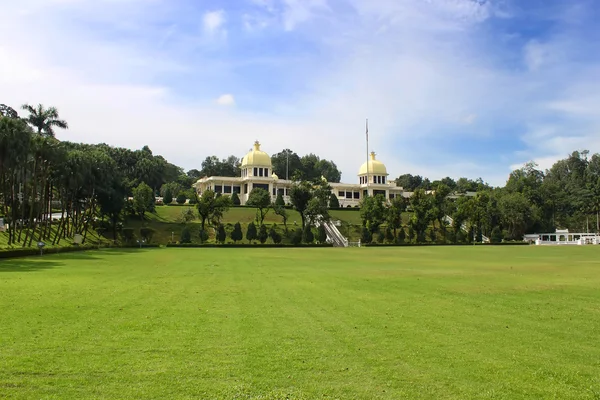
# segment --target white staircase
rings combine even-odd
[[[332,244],[337,247],[347,247],[349,246],[347,237],[346,239],[337,228],[333,222],[324,220],[320,214],[314,221],[315,226],[318,227],[323,223],[327,236],[327,242]]]
[[[447,215],[444,218],[445,221],[451,226],[455,225],[454,224],[454,222],[453,218]],[[482,242],[485,243],[490,243],[490,239],[486,236],[482,234]],[[461,229],[466,232],[468,233],[468,228],[465,222],[461,225]]]

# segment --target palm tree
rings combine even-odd
[[[59,115],[58,111],[55,107],[45,108],[41,103],[34,107],[28,104],[23,104],[22,109],[29,112],[29,116],[25,119],[32,127],[37,128],[37,133],[45,135],[45,136],[54,137],[54,126],[63,129],[68,129],[67,121],[59,119]]]

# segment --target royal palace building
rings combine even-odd
[[[278,194],[282,195],[286,203],[289,203],[289,191],[294,183],[292,180],[280,179],[272,170],[271,156],[262,150],[259,141],[254,143],[253,149],[244,156],[241,163],[241,177],[222,177],[218,176],[204,177],[198,180],[194,185],[199,196],[205,191],[210,189],[217,193],[225,195],[238,194],[242,205],[247,202],[249,194],[255,188],[261,188],[267,190],[272,196],[274,201]],[[366,196],[382,195],[389,200],[393,199],[397,196],[407,196],[402,187],[397,187],[394,180],[389,180],[386,166],[375,157],[375,153],[371,152],[369,160],[360,166],[357,177],[357,183],[329,183],[333,192],[337,197],[341,207],[351,207],[358,206],[361,200]]]

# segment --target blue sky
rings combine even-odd
[[[198,168],[207,155],[243,155],[257,138],[269,154],[288,147],[301,154],[312,152],[339,164],[344,182],[355,182],[358,168],[365,158],[364,118],[369,118],[370,144],[394,178],[406,172],[435,178],[468,176],[502,186],[511,170],[533,159],[544,169],[573,150],[600,151],[600,25],[600,3],[594,0],[244,0],[235,1],[141,0],[0,0],[4,17],[0,33],[5,38],[0,45],[0,101],[15,106],[25,102],[55,105],[72,128],[58,135],[62,139],[140,148],[145,144],[185,169]]]

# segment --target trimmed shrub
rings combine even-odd
[[[191,243],[191,233],[189,229],[190,228],[184,227],[181,233],[180,238],[180,243],[186,244],[187,243]]]
[[[248,241],[249,242],[255,241],[257,238],[257,231],[256,226],[252,221],[248,226],[246,234],[246,238]]]
[[[363,243],[367,244],[372,242],[372,235],[370,231],[365,227],[363,227],[361,231],[361,235],[360,237],[361,243]]]
[[[260,226],[258,234],[258,239],[262,245],[263,244],[264,244],[268,238],[269,237],[267,229],[265,225],[264,224]]]
[[[495,226],[492,230],[490,239],[491,243],[501,243],[503,238],[503,235],[501,229],[497,226]]]
[[[147,227],[142,227],[144,228],[140,228],[140,236],[148,243],[150,243],[155,233],[155,230],[151,228]]]
[[[337,196],[333,193],[330,194],[329,203],[329,208],[340,208],[340,205]]]
[[[135,232],[133,228],[123,228],[121,232],[122,237],[123,241],[127,243],[131,243],[134,241],[135,237]]]
[[[302,234],[302,230],[298,229],[294,230],[291,237],[291,241],[293,245],[298,245],[302,243],[302,239],[303,235]]]
[[[163,197],[163,203],[166,205],[168,205],[172,203],[173,201],[173,196],[170,188],[167,188]]]
[[[201,243],[205,243],[209,238],[209,235],[207,231],[202,229],[200,229],[199,234],[199,238]]]
[[[227,237],[227,236],[224,225],[223,224],[219,224],[216,235],[216,238],[217,242],[221,243],[221,244],[225,242]]]
[[[241,225],[238,221],[234,226],[234,227],[230,234],[230,238],[236,243],[242,240],[243,238],[243,234],[242,230]]]
[[[276,198],[275,205],[278,206],[285,206],[285,202],[282,195],[279,193]]]
[[[182,193],[181,193],[177,196],[176,201],[179,204],[185,204],[187,197]]]
[[[317,242],[322,243],[326,243],[327,237],[326,230],[324,224],[320,224],[317,230],[317,234],[316,238]]]
[[[235,191],[231,196],[232,204],[235,206],[240,206],[241,202],[239,197],[237,193]]]
[[[274,223],[269,231],[269,235],[273,242],[273,243],[277,244],[281,243],[282,239],[281,235],[276,231],[276,227]]]
[[[314,235],[312,231],[311,226],[307,224],[304,229],[302,233],[302,242],[307,244],[315,242],[314,241]]]

